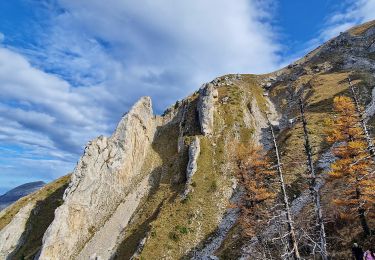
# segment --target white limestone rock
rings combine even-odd
[[[113,215],[108,220],[92,237],[86,244],[82,251],[78,255],[77,259],[89,259],[93,255],[95,255],[96,259],[111,259],[112,255],[115,253],[118,246],[124,238],[122,232],[128,224],[132,216],[139,204],[141,200],[148,192],[150,188],[147,176],[137,185],[137,188],[132,191],[125,197],[123,202],[119,205]]]
[[[198,111],[199,115],[199,119],[201,131],[203,135],[210,135],[213,133],[214,115],[214,103],[218,96],[218,92],[217,90],[212,83],[207,83],[203,85],[199,91]]]
[[[64,195],[64,203],[55,212],[55,218],[47,230],[43,238],[43,243],[39,259],[71,259],[77,256],[97,230],[101,228],[112,215],[120,204],[144,176],[141,176],[141,168],[147,152],[150,148],[155,132],[155,121],[149,97],[142,97],[121,120],[112,136],[108,138],[100,136],[88,144],[72,175],[71,182]]]
[[[365,120],[368,121],[375,113],[375,86],[372,90],[372,97],[370,102],[367,106],[365,112]]]
[[[197,163],[200,152],[200,141],[199,139],[196,135],[194,139],[192,142],[189,147],[189,159],[186,171],[186,180],[187,178],[185,190],[182,198],[186,198],[191,189],[192,178],[195,173],[197,170]]]
[[[26,224],[30,216],[31,212],[35,205],[35,204],[30,202],[25,206],[19,210],[19,212],[15,215],[10,223],[2,229],[0,231],[0,259],[7,259],[11,254],[22,242],[22,234],[25,232]]]

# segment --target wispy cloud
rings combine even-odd
[[[340,34],[340,32],[343,32],[356,25],[375,19],[375,0],[347,0],[343,1],[337,11],[333,13],[328,16],[325,25],[321,30],[318,36],[310,41],[308,44],[310,49],[315,47],[324,42]]]
[[[281,66],[285,66],[298,59],[325,42],[339,35],[340,33],[345,31],[356,25],[375,19],[375,0],[345,0],[339,2],[336,6],[335,11],[331,13],[328,13],[326,17],[322,18],[325,21],[320,29],[317,33],[315,37],[313,36],[310,40],[303,43],[297,51],[289,56],[283,57],[282,61]]]
[[[1,147],[11,147],[7,149],[0,149],[0,175],[1,183],[9,188],[10,180],[16,181],[33,180],[40,178],[47,180],[72,170],[74,163],[77,159],[86,141],[100,134],[109,132],[114,123],[107,120],[107,112],[100,102],[111,102],[111,96],[105,88],[98,86],[92,86],[88,88],[75,88],[68,82],[55,75],[43,71],[32,66],[25,57],[11,50],[0,46],[0,139]]]

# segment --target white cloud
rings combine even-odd
[[[112,94],[123,97],[123,103],[127,106],[143,95],[151,95],[159,112],[178,98],[184,97],[205,82],[217,76],[228,73],[258,73],[271,71],[278,67],[279,57],[277,53],[279,47],[275,40],[275,35],[268,23],[270,15],[264,8],[272,1],[256,1],[238,0],[235,4],[226,0],[192,1],[175,1],[169,0],[155,1],[147,0],[135,2],[128,0],[124,1],[114,0],[107,1],[93,0],[88,4],[81,1],[63,0],[58,2],[65,11],[53,21],[54,27],[43,36],[46,54],[39,66],[47,66],[62,70],[69,80],[84,85],[100,82],[110,89]]]
[[[356,25],[375,19],[375,0],[348,0],[343,2],[344,6],[338,11],[332,14],[327,20],[326,25],[322,29],[319,36],[311,41],[310,45],[315,47],[320,44],[334,37]]]
[[[100,134],[109,134],[121,116],[139,96],[150,95],[158,112],[195,90],[204,82],[226,73],[258,73],[271,71],[277,67],[280,59],[277,53],[281,47],[275,43],[275,35],[269,23],[271,15],[266,9],[273,0],[257,1],[238,0],[234,3],[226,0],[184,1],[162,0],[158,1],[102,0],[83,1],[59,0],[56,15],[51,15],[50,24],[34,36],[39,42],[31,49],[13,49],[9,46],[0,46],[0,139],[4,146],[17,146],[12,150],[18,152],[0,163],[0,171],[9,175],[18,172],[20,176],[31,175],[25,165],[32,165],[32,171],[37,173],[40,164],[40,172],[49,176],[61,175],[77,160],[80,149],[90,139]],[[9,153],[0,150],[0,157]]]
[[[116,115],[108,116],[110,112],[103,104],[112,102],[114,98],[104,86],[94,85],[87,87],[75,87],[58,76],[41,70],[32,66],[26,58],[16,52],[0,46],[0,141],[1,145],[0,154],[0,178],[2,183],[0,190],[4,188],[6,184],[9,189],[15,178],[20,182],[27,180],[49,180],[73,170],[74,165],[85,143],[91,139],[101,134],[109,134],[112,130],[115,123],[113,119]],[[117,115],[118,120],[121,115]]]

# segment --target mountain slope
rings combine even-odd
[[[23,197],[38,190],[44,186],[46,184],[42,181],[37,181],[39,182],[32,182],[28,183],[18,186],[11,190],[0,196],[0,210],[4,209],[4,208],[13,203],[22,197]]]
[[[339,218],[331,200],[337,188],[324,180],[333,158],[329,146],[325,141],[325,118],[332,117],[332,99],[338,95],[349,95],[347,77],[351,78],[367,110],[368,123],[372,130],[375,125],[373,104],[375,104],[375,21],[352,29],[331,40],[294,63],[278,71],[263,75],[227,75],[215,79],[187,98],[177,102],[161,116],[153,115],[150,98],[141,98],[121,120],[116,130],[111,137],[99,137],[88,144],[82,157],[73,173],[60,205],[62,193],[68,183],[68,177],[58,181],[58,196],[44,195],[39,201],[51,206],[46,211],[55,213],[41,229],[36,226],[21,225],[16,235],[5,236],[16,224],[28,219],[28,213],[34,207],[22,200],[8,208],[5,214],[0,212],[0,240],[13,242],[6,248],[0,248],[0,256],[48,259],[214,259],[261,259],[266,245],[276,259],[280,257],[280,245],[272,239],[278,236],[277,226],[272,223],[260,227],[256,236],[244,237],[238,220],[240,212],[236,205],[243,192],[238,179],[236,153],[241,144],[258,143],[270,150],[271,144],[266,115],[277,129],[277,141],[280,147],[288,195],[292,203],[291,209],[299,228],[297,232],[300,239],[301,252],[305,258],[311,257],[311,248],[303,233],[313,221],[311,198],[309,194],[301,124],[296,119],[299,115],[298,98],[302,93],[305,98],[306,110],[316,166],[321,178],[318,186],[321,190],[328,236],[329,251],[334,259],[348,259],[352,242],[372,243],[364,239],[358,222]],[[29,237],[38,233],[38,242],[33,245],[21,235],[25,231]],[[33,216],[41,216],[38,211],[34,210]],[[31,200],[36,200],[37,195],[32,195]],[[369,224],[374,227],[374,219]]]

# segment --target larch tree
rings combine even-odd
[[[269,208],[275,198],[275,194],[272,189],[272,180],[274,177],[275,173],[272,169],[266,153],[260,146],[251,143],[246,145],[241,143],[237,146],[236,153],[237,157],[238,173],[239,180],[244,189],[244,193],[240,202],[241,215],[240,222],[244,232],[245,236],[251,237],[257,234],[257,227],[260,227],[268,221],[269,217]]]
[[[331,166],[331,170],[329,176],[331,180],[340,180],[341,186],[335,193],[336,196],[333,202],[337,206],[341,216],[347,218],[358,218],[363,229],[365,235],[370,235],[371,231],[366,217],[374,211],[375,194],[374,163],[369,152],[365,136],[361,127],[361,119],[351,98],[344,96],[339,96],[334,98],[333,108],[335,115],[334,119],[329,123],[330,128],[328,131],[327,142],[336,144],[333,149],[334,155],[338,158]]]
[[[350,78],[348,78],[349,87],[351,91],[353,101],[357,112],[359,117],[361,127],[368,146],[367,148],[374,161],[375,161],[375,147],[369,133],[366,121],[366,116],[359,102],[359,98],[357,96],[356,91],[352,83]]]

